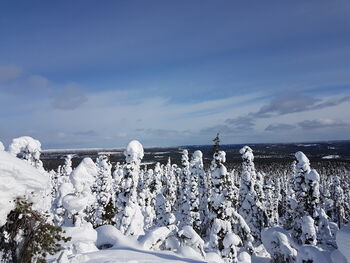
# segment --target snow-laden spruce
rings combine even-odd
[[[237,262],[237,246],[244,246],[250,252],[252,252],[251,247],[252,249],[251,242],[254,240],[250,234],[250,229],[241,216],[237,213],[232,204],[232,191],[234,191],[231,180],[229,180],[230,175],[227,170],[224,164],[226,161],[226,153],[223,151],[219,151],[214,154],[211,169],[211,184],[212,186],[209,199],[209,216],[210,220],[209,237],[209,245],[212,250],[215,251],[221,255],[225,262],[231,263],[232,262]]]
[[[68,213],[68,217],[71,221],[74,226],[80,226],[84,224],[87,220],[91,220],[93,211],[93,205],[96,199],[96,197],[92,190],[92,186],[95,184],[98,172],[97,167],[91,158],[84,158],[80,164],[73,170],[70,176],[70,183],[65,183],[64,185],[68,191],[70,187],[69,184],[72,184],[73,188],[73,192],[66,194],[62,199],[62,205]]]
[[[261,191],[261,179],[257,180],[257,174],[255,170],[253,150],[248,146],[244,146],[240,151],[243,160],[242,165],[242,170],[240,187],[239,192],[239,214],[244,218],[248,225],[254,238],[259,243],[261,239],[261,232],[263,228],[267,225],[267,218],[266,214],[262,200],[263,195]],[[259,194],[256,191],[258,188]]]
[[[124,153],[126,159],[126,163],[123,167],[123,171],[121,180],[120,185],[120,189],[117,198],[116,202],[116,206],[117,214],[115,219],[117,227],[123,234],[128,235],[139,235],[144,233],[144,220],[141,209],[138,202],[137,197],[138,199],[137,189],[139,176],[140,166],[141,161],[144,155],[144,151],[141,143],[136,140],[132,140],[128,145]]]
[[[112,187],[113,185],[111,171],[112,166],[108,160],[108,157],[105,155],[101,155],[96,159],[96,164],[98,169],[98,173],[96,183],[96,188],[95,192],[96,196],[96,201],[94,205],[94,212],[92,221],[94,226],[99,226],[114,223],[115,217],[115,211],[114,207],[115,201]]]
[[[11,145],[10,143],[9,150],[8,150],[10,154],[19,158],[25,160],[30,164],[36,168],[43,170],[43,165],[41,159],[40,161],[41,149],[41,143],[37,140],[36,140],[31,137],[27,136],[23,136],[18,138],[13,139]]]
[[[316,227],[314,222],[316,218],[319,201],[319,183],[320,177],[316,170],[311,169],[309,160],[302,151],[295,154],[296,159],[294,183],[294,188],[296,204],[293,215],[293,229],[292,236],[296,239],[298,243],[307,244],[316,244]]]

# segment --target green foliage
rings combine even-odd
[[[104,211],[102,215],[102,220],[106,223],[104,224],[115,225],[115,221],[114,220],[116,213],[116,208],[115,210],[114,206],[112,198],[104,208]]]
[[[6,224],[0,227],[0,250],[3,254],[0,262],[27,263],[33,262],[42,263],[46,263],[45,259],[48,254],[53,255],[59,251],[61,247],[59,243],[60,241],[67,242],[72,238],[62,236],[62,228],[50,224],[47,219],[48,215],[44,215],[32,209],[32,204],[26,200],[18,197],[15,201],[16,207],[8,214]]]

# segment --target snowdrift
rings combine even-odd
[[[45,173],[41,172],[24,161],[17,158],[4,151],[0,151],[0,182],[1,180],[0,189],[0,226],[2,226],[6,221],[7,214],[14,208],[14,204],[13,200],[17,198],[26,196],[29,200],[33,202],[33,209],[41,211],[47,211],[50,207],[50,202],[49,198],[46,198],[46,193],[50,193],[50,189],[49,176]]]

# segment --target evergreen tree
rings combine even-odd
[[[25,199],[18,198],[15,201],[16,207],[8,214],[6,224],[0,227],[0,252],[1,262],[6,263],[29,263],[33,262],[44,263],[46,262],[46,256],[56,254],[61,248],[60,242],[66,242],[70,240],[70,238],[64,237],[61,227],[52,226],[48,221],[47,216],[32,209],[32,204]]]
[[[179,219],[180,223],[180,227],[182,227],[186,225],[191,225],[190,208],[190,197],[189,199],[190,193],[191,181],[190,176],[191,176],[189,159],[188,155],[188,151],[186,149],[182,151],[181,162],[181,166],[182,164],[181,172],[180,177],[181,175],[181,183],[179,184],[180,192],[180,202],[179,213],[177,217]]]
[[[190,220],[189,224],[197,233],[201,233],[201,224],[202,224],[200,212],[200,203],[199,188],[198,183],[199,181],[199,177],[203,177],[203,172],[204,174],[203,168],[202,153],[199,151],[195,151],[192,156],[192,159],[190,163],[190,182],[189,197],[188,195],[189,201],[189,212]]]
[[[316,170],[311,169],[309,160],[302,151],[295,154],[296,159],[294,185],[295,199],[297,203],[294,211],[293,230],[292,235],[299,243],[308,244],[316,244],[316,231],[314,222],[317,215],[317,211],[319,200],[319,176]]]
[[[96,184],[96,200],[95,204],[93,222],[93,226],[95,227],[107,224],[114,224],[115,211],[114,206],[114,196],[112,190],[112,179],[111,170],[112,166],[108,160],[108,157],[105,155],[100,155],[96,161],[98,172]]]
[[[240,202],[239,214],[244,218],[248,225],[254,238],[257,242],[261,242],[261,232],[263,228],[267,225],[267,217],[263,205],[259,199],[260,199],[255,189],[260,189],[260,185],[257,181],[257,175],[255,169],[254,162],[254,157],[252,149],[248,146],[244,146],[240,151],[243,160],[242,167],[241,181],[240,185],[239,196],[239,204]]]
[[[210,248],[218,252],[226,262],[237,262],[237,252],[235,244],[232,239],[232,227],[231,223],[232,215],[234,210],[229,197],[226,179],[227,177],[227,170],[223,163],[226,161],[226,155],[224,151],[214,152],[214,156],[211,168],[212,169],[211,173],[212,187],[209,202],[210,220],[211,218],[209,237]]]
[[[117,207],[116,223],[117,227],[123,234],[128,235],[136,235],[143,234],[144,223],[144,219],[137,198],[138,198],[137,191],[139,172],[140,168],[140,164],[144,154],[143,147],[138,141],[134,140],[129,143],[124,153],[126,159],[126,163],[123,168],[123,175],[120,186],[120,191],[118,195],[117,203]]]
[[[219,134],[218,132],[216,136],[213,140],[214,143],[213,148],[213,153],[216,153],[220,151],[220,141]]]

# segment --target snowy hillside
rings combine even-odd
[[[157,162],[153,170],[140,165],[145,154],[142,144],[135,140],[130,142],[124,152],[125,162],[112,165],[107,155],[101,154],[95,160],[85,157],[76,168],[72,169],[72,155],[66,155],[64,164],[55,171],[45,171],[40,159],[41,143],[29,137],[21,137],[13,140],[7,153],[0,143],[0,252],[3,262],[40,262],[40,258],[53,263],[102,263],[190,262],[231,263],[296,262],[321,263],[325,262],[342,263],[350,262],[350,236],[349,232],[350,198],[350,180],[349,171],[339,168],[324,173],[316,171],[305,154],[299,151],[295,153],[295,161],[291,164],[292,170],[280,171],[272,169],[270,173],[264,173],[255,169],[253,148],[246,146],[241,148],[242,167],[240,171],[228,170],[225,165],[227,157],[217,141],[209,170],[203,167],[203,153],[198,150],[190,154],[188,150],[182,150],[181,165],[172,164],[171,159],[163,164]],[[22,249],[32,249],[33,254],[23,253]],[[43,236],[36,236],[31,228],[38,230]],[[23,203],[15,202],[20,197]]]

